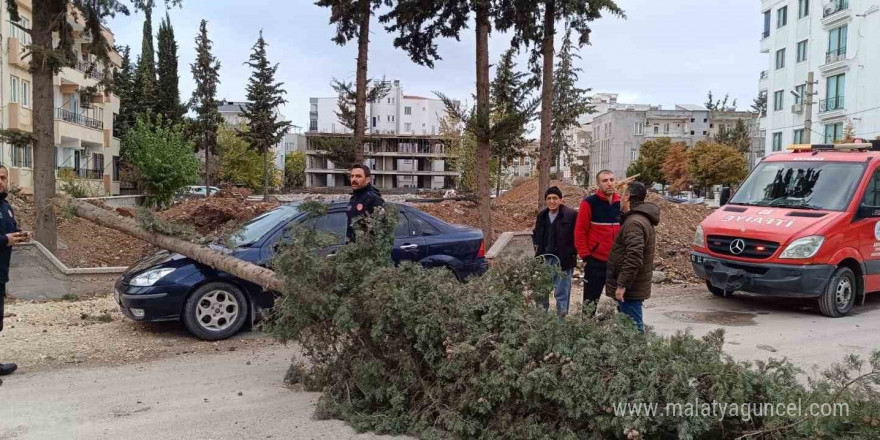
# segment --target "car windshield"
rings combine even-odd
[[[229,242],[232,248],[240,247],[252,244],[256,242],[281,223],[286,223],[299,213],[299,205],[284,205],[263,214],[253,219],[246,223],[234,234],[230,237]]]
[[[764,162],[759,164],[730,201],[731,204],[758,206],[772,206],[799,209],[816,209],[836,211],[844,210],[852,198],[864,170],[864,164],[857,163],[808,161],[795,161],[791,162]]]

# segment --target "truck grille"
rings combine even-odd
[[[780,247],[778,243],[766,241],[744,238],[721,236],[707,236],[707,243],[709,250],[718,254],[729,255],[743,258],[762,259],[770,258],[776,251]],[[735,246],[734,241],[738,241]]]

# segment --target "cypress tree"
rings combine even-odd
[[[155,57],[152,30],[152,20],[151,16],[153,1],[147,0],[144,8],[145,18],[143,29],[142,49],[138,62],[135,75],[133,97],[132,101],[137,114],[151,115],[155,113],[157,91]]]
[[[158,49],[158,84],[156,108],[156,112],[163,115],[163,119],[173,125],[180,123],[186,110],[182,105],[180,100],[178,66],[178,57],[177,53],[178,47],[170,21],[170,17],[166,12],[166,17],[161,21],[157,35]]]
[[[195,40],[197,48],[197,55],[191,69],[196,85],[192,96],[191,105],[197,114],[191,125],[197,137],[196,151],[205,150],[205,174],[204,179],[206,187],[210,188],[210,156],[217,153],[217,131],[221,118],[216,97],[217,86],[220,82],[219,77],[220,62],[211,53],[212,43],[207,34],[207,22],[203,19],[200,25],[200,30]]]

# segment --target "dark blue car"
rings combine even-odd
[[[131,319],[144,322],[173,321],[182,320],[190,332],[202,339],[218,340],[227,338],[258,319],[263,309],[272,307],[275,295],[254,284],[197,262],[179,254],[160,251],[131,267],[116,284],[116,299],[123,313]],[[488,268],[482,231],[471,227],[452,225],[408,206],[396,205],[400,210],[392,256],[395,262],[408,261],[419,262],[425,268],[448,268],[462,281],[472,276],[483,274]],[[335,234],[344,243],[347,225],[346,203],[331,203],[325,215],[308,218],[295,203],[281,206],[257,217],[245,224],[232,240],[233,249],[212,245],[216,249],[257,265],[268,266],[273,255],[274,246],[283,235],[288,225],[299,223]]]

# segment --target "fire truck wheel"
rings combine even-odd
[[[820,296],[818,301],[821,312],[827,316],[837,318],[845,315],[849,313],[854,305],[857,293],[857,285],[855,276],[851,269],[844,267],[839,267],[833,274],[825,292]]]
[[[707,279],[706,284],[708,289],[713,295],[718,297],[725,298],[731,297],[735,292],[730,290],[725,290],[714,287]]]

